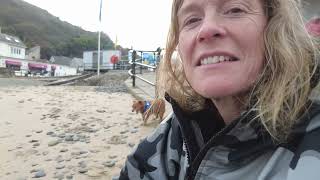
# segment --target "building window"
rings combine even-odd
[[[20,48],[10,47],[11,53],[11,54],[20,55],[21,55],[21,49]]]

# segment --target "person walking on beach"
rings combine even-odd
[[[173,0],[171,22],[164,61],[160,64],[161,79],[158,83],[164,88],[166,100],[172,104],[173,114],[168,121],[159,125],[155,131],[136,146],[131,154],[129,154],[118,179],[157,179],[162,180],[169,179],[262,180],[279,179],[283,180],[320,179],[320,105],[317,101],[310,99],[310,93],[317,84],[319,78],[318,61],[319,56],[314,39],[307,33],[300,11],[300,1],[296,0]],[[176,48],[182,61],[174,61],[182,65],[176,65],[171,62],[172,55]]]

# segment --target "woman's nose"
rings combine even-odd
[[[197,38],[199,42],[207,41],[210,40],[223,37],[226,33],[225,27],[223,27],[223,25],[219,23],[215,20],[211,19],[204,19],[202,24],[199,30]]]

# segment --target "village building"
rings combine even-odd
[[[26,45],[17,37],[1,33],[1,27],[0,30],[0,59],[1,59],[0,63],[0,67],[3,67],[12,69],[16,70],[25,69],[27,68],[27,63],[24,63],[20,60],[24,60],[25,58]]]
[[[50,61],[45,59],[41,59],[41,46],[36,46],[31,48],[27,50],[26,46],[18,37],[2,33],[0,27],[0,68],[5,69],[13,74],[17,76],[65,76],[76,75],[82,72],[83,68],[83,65],[81,65],[82,59],[74,59],[63,57],[65,58],[59,58],[53,57]]]

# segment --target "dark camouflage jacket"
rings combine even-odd
[[[304,115],[300,124],[296,125],[292,133],[291,140],[286,144],[275,143],[264,129],[259,123],[248,123],[254,116],[254,112],[243,113],[238,119],[226,126],[213,105],[209,105],[208,109],[189,114],[180,109],[173,99],[167,96],[167,99],[172,105],[174,112],[169,120],[159,125],[155,131],[136,146],[132,153],[128,156],[125,164],[120,174],[119,180],[132,179],[132,180],[145,179],[156,179],[163,180],[170,179],[174,180],[187,179],[191,179],[202,180],[206,179],[219,180],[311,180],[320,179],[320,105],[317,103],[313,103],[310,109]]]

